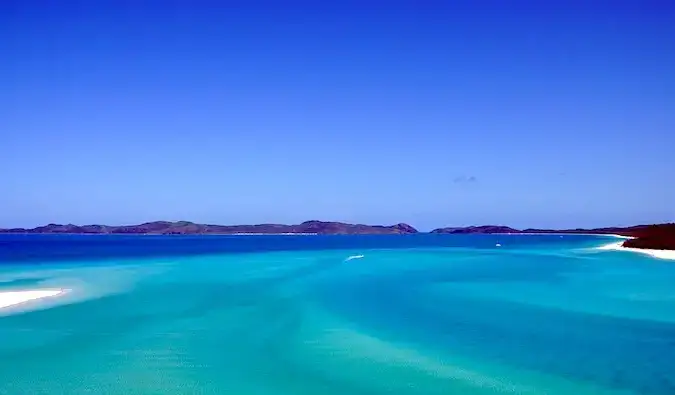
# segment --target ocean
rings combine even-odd
[[[640,254],[594,248],[617,240],[610,237],[575,235],[447,235],[422,234],[399,236],[144,236],[0,235],[0,292],[35,289],[67,289],[63,295],[0,309],[0,394],[234,394],[238,395],[427,394],[675,394],[675,264]]]

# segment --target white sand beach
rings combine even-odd
[[[63,295],[66,291],[62,289],[44,289],[42,290],[32,290],[12,291],[0,292],[0,309],[35,300]]]
[[[658,250],[650,249],[630,248],[622,246],[623,241],[615,242],[605,245],[598,247],[599,250],[607,250],[624,251],[635,252],[644,254],[649,255],[655,258],[673,260],[675,260],[675,250]],[[628,237],[619,236],[623,238],[628,239]]]

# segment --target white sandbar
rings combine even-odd
[[[655,258],[664,259],[675,260],[675,250],[663,250],[647,249],[635,248],[623,247],[623,241],[612,243],[598,247],[599,250],[607,250],[624,251],[635,252],[649,255]]]
[[[62,289],[53,289],[49,290],[34,290],[14,291],[0,292],[0,309],[34,300],[51,297],[59,296],[66,291]]]

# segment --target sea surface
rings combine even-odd
[[[400,236],[126,236],[0,235],[0,291],[51,288],[68,288],[66,295],[0,310],[0,394],[233,394],[237,395],[428,394],[675,394],[675,263],[635,253],[594,249],[617,240],[608,237],[573,235],[420,235]]]

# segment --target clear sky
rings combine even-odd
[[[412,1],[269,2],[143,1],[4,1],[0,10],[0,227],[31,226],[52,222],[124,224],[163,219],[225,224],[270,222],[293,223],[314,219],[370,223],[408,222],[422,230],[440,226],[483,224],[556,227],[620,225],[675,220],[675,6],[666,1],[460,1],[434,2]]]

